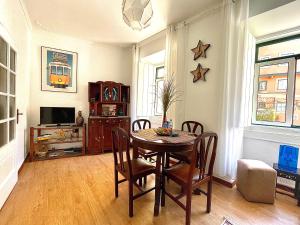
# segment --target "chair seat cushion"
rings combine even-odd
[[[178,152],[170,153],[170,157],[174,158],[178,160],[190,163],[192,159],[192,152],[194,152],[190,150],[188,151]]]
[[[179,184],[185,184],[188,182],[188,178],[190,169],[190,165],[185,163],[180,163],[182,164],[178,164],[170,168],[166,169],[165,168],[165,173],[167,177],[168,177],[174,181]],[[194,181],[198,181],[200,170],[197,168],[195,168],[193,179]]]
[[[152,165],[152,164],[145,160],[138,158],[139,159],[135,159],[131,160],[131,163],[133,176],[137,176],[146,175],[153,173],[155,173],[155,166]],[[124,162],[124,169],[122,169],[120,164],[117,165],[117,170],[125,176],[129,177],[129,171],[128,162]]]

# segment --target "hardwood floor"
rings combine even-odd
[[[120,194],[118,199],[114,199],[113,174],[113,161],[112,154],[103,154],[105,155],[79,157],[29,163],[25,164],[20,174],[19,181],[0,212],[0,225],[100,225],[113,224],[120,225],[127,224],[138,225],[145,224],[180,225],[184,224],[184,211],[167,197],[166,205],[161,211],[159,217],[153,217],[154,197],[154,191],[134,202],[134,218],[128,218],[128,187],[127,183],[120,184]],[[219,225],[224,216],[230,219],[237,225],[249,224],[270,225],[280,224],[284,225],[293,224],[300,224],[300,207],[296,207],[296,200],[286,196],[278,194],[275,204],[271,205],[251,203],[244,200],[235,188],[230,189],[214,182],[213,188],[212,211],[209,215],[205,213],[205,197],[194,195],[192,203],[192,224],[211,225]],[[175,184],[170,183],[168,188],[179,191]],[[153,185],[153,178],[148,180],[148,185]]]

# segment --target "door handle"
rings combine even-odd
[[[19,116],[22,115],[24,114],[22,113],[21,112],[20,114],[19,109],[17,109],[17,125],[19,122]]]

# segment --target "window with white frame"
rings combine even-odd
[[[255,80],[253,104],[252,123],[256,124],[293,127],[300,127],[300,35],[293,36],[257,44],[256,49]]]
[[[260,81],[259,84],[259,91],[266,91],[267,89],[267,81]]]
[[[0,148],[4,146],[10,142],[15,139],[16,123],[16,119],[15,106],[16,102],[15,98],[16,88],[15,81],[16,83],[16,53],[12,47],[0,36]]]
[[[163,87],[165,76],[165,70],[164,66],[158,66],[160,67],[156,67],[155,85],[155,115],[161,115],[163,114],[163,110],[162,103],[159,97],[161,96],[161,91]]]
[[[277,90],[285,90],[283,91],[287,90],[287,83],[288,85],[287,81],[289,80],[285,79],[278,79],[277,82]]]

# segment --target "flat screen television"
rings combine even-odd
[[[71,124],[75,123],[75,108],[73,107],[40,107],[40,124],[58,124],[56,125],[65,124]]]

